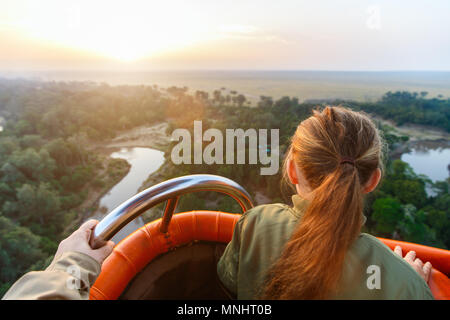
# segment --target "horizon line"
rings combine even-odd
[[[138,70],[128,69],[130,70],[122,69],[98,69],[92,68],[90,69],[47,69],[25,70],[8,70],[0,69],[0,73],[20,73],[57,72],[118,72],[116,73],[125,72],[135,73],[154,72],[338,72],[367,73],[396,72],[400,73],[419,72],[425,72],[448,73],[450,70],[417,69],[412,70],[396,69],[370,70],[355,70],[335,69],[337,70],[329,69],[324,70],[318,69],[156,69]]]

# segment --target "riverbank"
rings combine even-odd
[[[416,137],[415,139],[411,139],[402,143],[397,143],[394,147],[394,149],[390,151],[390,157],[393,159],[400,159],[403,154],[411,152],[413,150],[417,150],[425,152],[428,150],[443,149],[450,148],[450,139],[446,139],[436,135],[432,137],[435,139],[425,139],[421,140]],[[430,138],[429,134],[427,137]]]
[[[381,118],[380,116],[371,115],[371,118],[383,125],[388,126],[390,130],[390,133],[394,134],[398,136],[408,136],[410,142],[421,141],[450,141],[450,133],[447,132],[438,128],[421,125],[413,124],[407,124],[399,126],[394,123],[393,121]]]
[[[168,180],[170,176],[170,169],[173,165],[170,161],[165,161],[160,167],[160,168],[148,176],[139,189],[139,192],[144,190],[152,186],[162,182]],[[163,213],[164,208],[164,204],[160,204],[148,211],[143,214],[142,218],[145,223],[155,220],[161,217]]]
[[[100,160],[102,164],[102,168],[95,175],[85,188],[85,190],[88,190],[88,195],[78,207],[74,209],[78,214],[76,219],[71,222],[65,230],[65,233],[69,234],[75,230],[83,222],[93,215],[98,210],[100,199],[112,188],[127,175],[131,167],[131,166],[127,161],[119,159],[113,159],[106,155],[100,154]]]
[[[114,151],[118,151],[122,148],[128,148],[137,147],[150,148],[165,152],[167,151],[167,147],[170,142],[170,138],[167,134],[168,122],[161,122],[163,123],[158,123],[151,126],[141,126],[126,131],[120,134],[109,142],[107,143],[99,143],[91,145],[91,148],[98,150],[103,153],[109,154]]]
[[[413,149],[425,151],[429,149],[450,148],[450,133],[443,130],[432,127],[422,125],[408,124],[397,126],[393,121],[382,118],[376,115],[370,115],[373,120],[384,126],[388,131],[388,133],[400,137],[408,137],[408,140],[403,142],[399,142],[393,145],[389,153],[390,158],[395,159],[401,159],[403,154],[411,152]]]

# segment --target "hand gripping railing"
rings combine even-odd
[[[167,201],[160,227],[160,231],[164,233],[167,232],[170,221],[175,210],[180,196],[188,193],[202,191],[212,191],[226,194],[230,196],[238,202],[244,212],[253,207],[253,204],[247,191],[237,183],[227,178],[215,175],[201,174],[196,175],[188,175],[168,180],[153,186],[139,193],[121,204],[112,211],[99,222],[92,233],[90,241],[91,247],[95,249],[101,247],[105,242],[109,240],[126,225],[131,221],[136,218],[149,209],[162,202]]]

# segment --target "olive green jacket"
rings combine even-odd
[[[235,227],[232,240],[226,248],[217,266],[218,276],[227,289],[236,295],[238,299],[255,299],[258,291],[261,287],[264,280],[265,273],[281,254],[284,244],[288,241],[302,214],[308,203],[296,194],[293,198],[294,208],[281,204],[274,204],[258,206],[248,211],[240,218]],[[409,264],[394,253],[380,241],[371,235],[361,233],[348,252],[344,263],[344,267],[339,285],[339,292],[333,299],[434,299],[427,284]]]
[[[45,271],[34,271],[26,274],[16,281],[3,297],[2,300],[85,300],[89,299],[89,291],[91,287],[100,273],[101,267],[96,260],[89,256],[79,252],[67,252],[54,259]]]

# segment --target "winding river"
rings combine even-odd
[[[121,148],[120,151],[114,152],[110,155],[113,158],[119,158],[127,160],[131,166],[128,174],[107,193],[100,199],[99,208],[107,208],[102,212],[109,212],[128,199],[136,194],[149,175],[158,170],[165,160],[163,152],[150,148],[134,147],[132,148]],[[143,221],[140,217],[132,221],[113,237],[112,240],[117,243],[135,230],[144,225]],[[95,219],[101,219],[106,214],[96,214]]]

